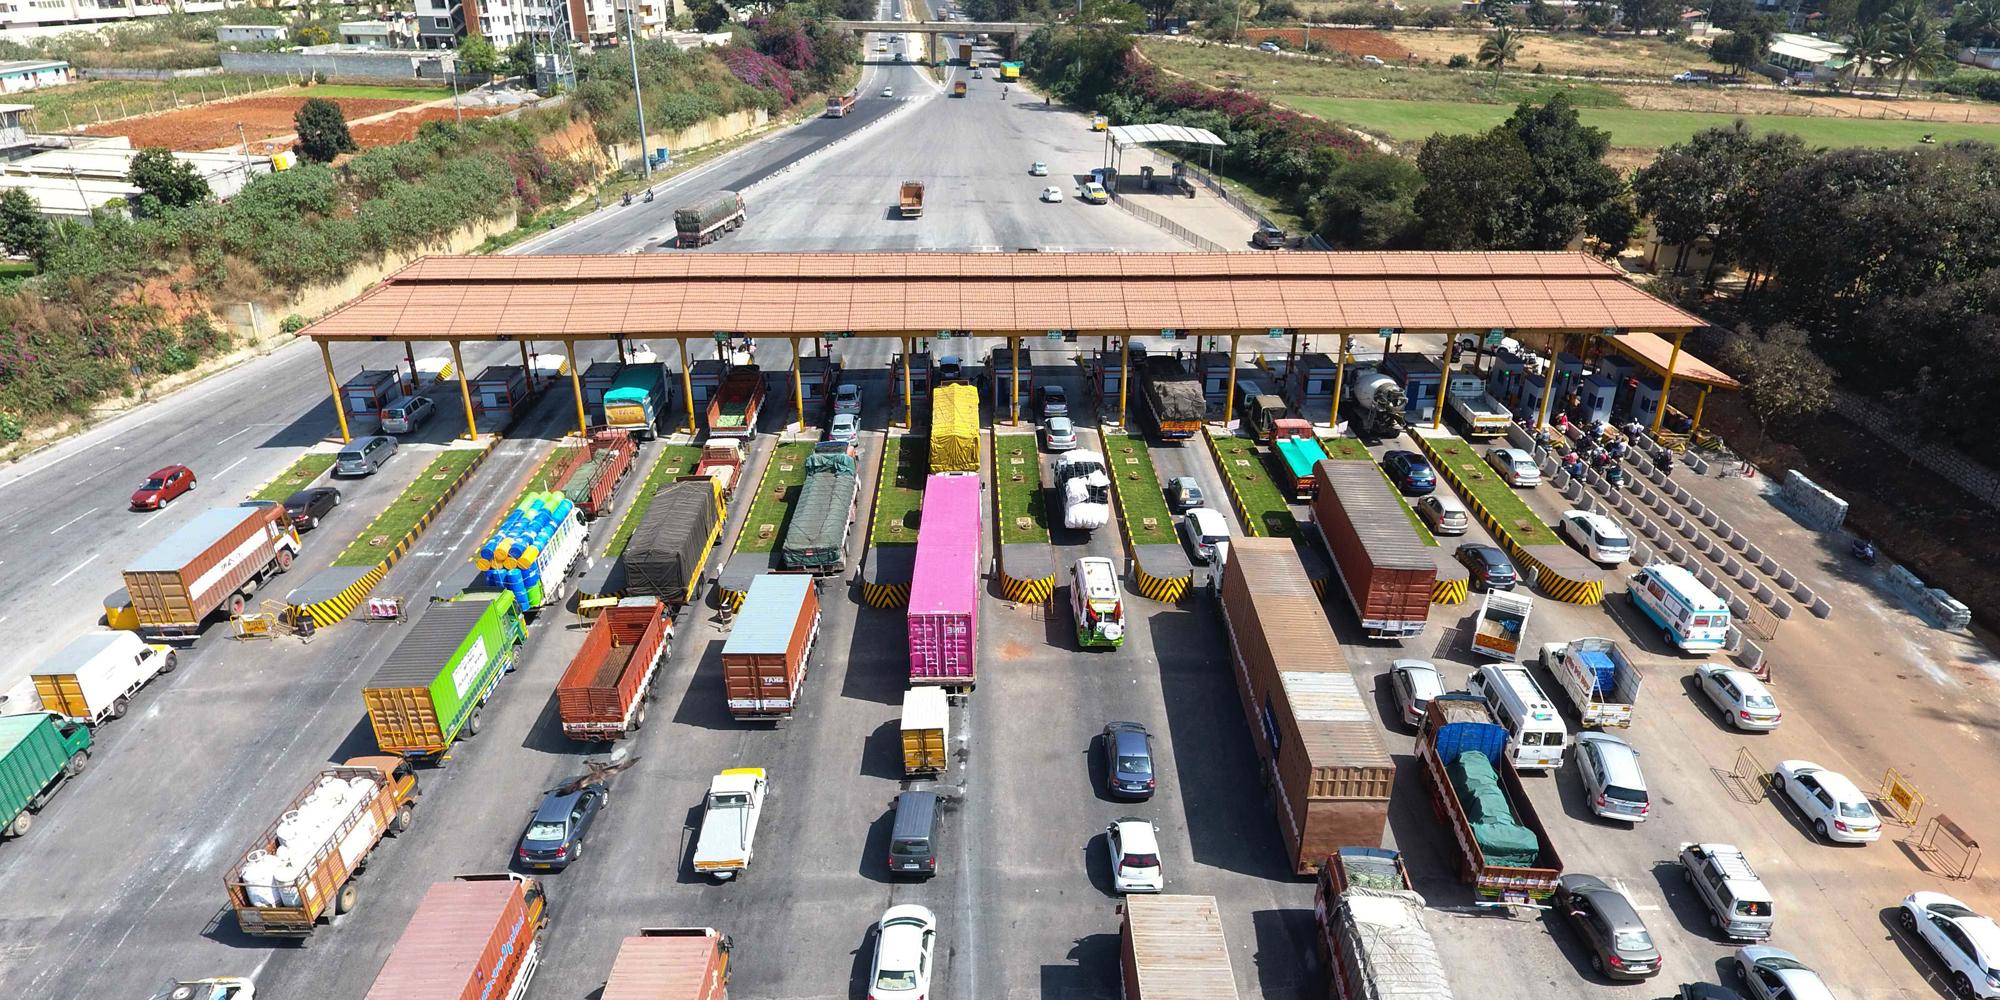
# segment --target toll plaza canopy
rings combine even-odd
[[[1108,129],[1109,139],[1122,149],[1140,145],[1159,143],[1183,143],[1193,145],[1222,147],[1228,144],[1209,130],[1193,127],[1169,124],[1141,124],[1137,125],[1115,126]]]

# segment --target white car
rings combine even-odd
[[[1063,193],[1060,188],[1053,186],[1047,186],[1042,192],[1040,196],[1041,201],[1049,203],[1061,203],[1064,199]]]
[[[1155,827],[1148,821],[1130,816],[1119,818],[1106,828],[1106,841],[1114,887],[1118,893],[1163,892],[1164,878],[1160,860]]]
[[[914,904],[901,904],[887,909],[878,923],[868,1000],[923,1000],[930,991],[937,925],[936,917],[928,908]]]
[[[1188,510],[1179,526],[1179,530],[1196,562],[1219,565],[1223,562],[1231,536],[1227,521],[1220,512],[1210,508],[1200,507]]]
[[[1488,464],[1498,472],[1502,480],[1515,487],[1526,488],[1537,486],[1541,483],[1541,473],[1532,456],[1525,450],[1507,447],[1495,447],[1488,450],[1486,457]]]
[[[851,413],[836,413],[828,425],[826,440],[851,446],[855,444],[858,438],[858,415]]]
[[[1047,164],[1041,161],[1032,162],[1029,172],[1031,176],[1043,177],[1048,175],[1049,170]]]
[[[1649,794],[1639,763],[1639,753],[1622,739],[1608,733],[1584,732],[1576,735],[1573,749],[1580,781],[1591,809],[1600,818],[1637,824],[1645,820],[1650,810]]]
[[[886,86],[880,91],[880,96],[884,98],[892,98],[894,95],[894,87]]]
[[[1738,948],[1731,967],[1753,1000],[1835,1000],[1835,995],[1818,975],[1789,952],[1765,944]]]
[[[1631,557],[1632,539],[1611,517],[1598,512],[1573,509],[1564,512],[1559,520],[1559,532],[1592,561],[1607,566],[1616,565]]]
[[[1812,761],[1792,759],[1777,763],[1771,783],[1774,789],[1799,810],[1821,840],[1847,843],[1870,843],[1881,837],[1881,823],[1865,794],[1845,775],[1827,770]]]
[[[1392,662],[1389,675],[1390,684],[1404,723],[1412,727],[1420,726],[1431,700],[1445,691],[1441,675],[1436,666],[1428,661],[1413,659],[1397,659]]]
[[[1901,927],[1924,942],[1943,965],[1957,997],[2000,998],[2000,926],[1953,897],[1933,891],[1918,891],[1902,901],[1898,916]]]
[[[853,384],[843,384],[836,387],[833,397],[833,414],[860,414],[863,407],[863,398],[860,388]]]
[[[1758,678],[1744,670],[1721,664],[1704,664],[1696,668],[1696,683],[1703,693],[1724,716],[1726,721],[1738,730],[1767,731],[1777,728],[1782,718],[1782,713],[1770,692]]]

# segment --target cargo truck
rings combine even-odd
[[[1287,407],[1283,399],[1277,395],[1259,394],[1249,398],[1242,408],[1240,419],[1252,438],[1262,443],[1270,443],[1276,435],[1278,422],[1285,418]]]
[[[219,608],[234,616],[245,609],[250,594],[268,578],[287,571],[302,545],[283,505],[212,508],[200,514],[128,565],[122,575],[138,619],[140,636],[150,639],[192,639],[199,633],[202,622]]]
[[[734,191],[718,190],[701,196],[695,201],[676,209],[674,213],[676,248],[691,248],[704,246],[719,239],[728,231],[740,228],[747,219],[746,205],[740,194]]]
[[[0,832],[13,838],[27,834],[35,817],[61,785],[86,769],[93,739],[89,728],[48,711],[0,716]]]
[[[1019,61],[1003,61],[1000,66],[1002,79],[1008,81],[1014,81],[1020,78],[1023,67],[1023,63]]]
[[[1317,492],[1316,467],[1329,458],[1324,446],[1313,432],[1311,422],[1302,419],[1286,418],[1275,422],[1271,455],[1274,467],[1272,476],[1290,490],[1295,501],[1310,501]]]
[[[967,94],[967,85],[965,81],[961,80],[954,82],[952,87],[951,96],[955,98],[964,98]]]
[[[1512,422],[1512,416],[1507,407],[1487,392],[1485,380],[1470,374],[1454,374],[1449,377],[1447,397],[1449,410],[1467,438],[1491,438],[1505,435]]]
[[[761,368],[755,365],[739,365],[733,367],[724,375],[711,400],[707,411],[708,431],[711,437],[746,438],[756,433],[758,416],[766,396],[766,386]]]
[[[978,473],[939,473],[928,477],[922,505],[907,617],[911,685],[938,685],[954,692],[970,692],[976,684],[977,619],[980,594],[981,485]]]
[[[1187,371],[1175,357],[1162,355],[1148,355],[1140,367],[1142,394],[1159,437],[1166,440],[1186,440],[1199,432],[1206,413],[1206,401],[1200,379]]]
[[[971,44],[966,42],[960,42],[958,45],[958,59],[961,65],[971,66],[973,57],[973,48]]]
[[[852,93],[827,97],[825,117],[842,118],[851,111],[856,100],[856,95]]]
[[[1417,738],[1417,755],[1434,808],[1441,822],[1451,829],[1460,854],[1460,879],[1473,885],[1480,901],[1527,905],[1553,895],[1563,864],[1523,787],[1507,749],[1508,730],[1497,724],[1482,698],[1463,693],[1448,693],[1431,699]]]
[[[916,218],[922,216],[925,185],[919,181],[905,181],[900,184],[899,195],[899,211],[902,218]]]
[[[960,383],[940,385],[933,393],[929,450],[930,473],[977,472],[980,465],[980,424],[978,391],[974,386]]]
[[[1369,698],[1364,697],[1352,677],[1340,645],[1290,539],[1244,537],[1230,544],[1221,583],[1221,604],[1241,701],[1287,851],[1287,864],[1299,875],[1314,874],[1331,853],[1346,846],[1380,846],[1387,822],[1396,768],[1377,732]]]
[[[754,577],[722,650],[721,659],[727,703],[732,717],[740,719],[778,719],[791,717],[807,675],[809,660],[821,625],[821,610],[813,576],[795,573],[768,573]]]
[[[605,426],[612,430],[623,430],[642,440],[654,440],[667,398],[667,377],[664,363],[627,364],[617,374],[610,387],[603,392],[602,405]]]
[[[1642,682],[1641,674],[1616,642],[1608,638],[1586,637],[1563,643],[1546,643],[1541,648],[1541,662],[1568,695],[1583,725],[1605,728],[1625,728],[1632,724],[1633,712]]]
[[[706,476],[718,482],[725,498],[733,497],[734,486],[740,477],[743,463],[741,443],[735,438],[711,438],[704,445],[692,474],[697,477]]]
[[[937,776],[948,768],[949,710],[948,698],[940,687],[914,687],[905,690],[899,724],[905,776]]]
[[[1340,582],[1358,616],[1364,633],[1373,638],[1399,638],[1421,634],[1426,626],[1437,571],[1432,549],[1421,541],[1393,487],[1372,461],[1323,461],[1316,467],[1317,493],[1313,501],[1313,518],[1329,551]]]
[[[286,805],[224,879],[226,890],[240,930],[258,937],[308,938],[322,918],[348,913],[358,905],[358,879],[369,856],[384,837],[409,830],[419,796],[418,781],[406,762],[396,757],[368,756],[321,769]]]
[[[363,688],[362,695],[379,748],[414,762],[440,761],[459,737],[477,735],[482,711],[505,673],[513,669],[519,648],[526,638],[526,623],[510,591],[484,594],[468,594],[432,605],[413,625]]]
[[[1104,457],[1095,451],[1072,450],[1061,453],[1052,466],[1056,494],[1060,497],[1064,527],[1074,530],[1089,531],[1104,527],[1109,523],[1111,514],[1111,482]]]
[[[858,482],[854,458],[846,454],[811,454],[805,461],[803,481],[794,503],[779,549],[780,563],[786,569],[824,575],[842,573],[845,568],[845,547],[857,510]]]
[[[644,724],[658,669],[670,650],[674,630],[661,600],[652,597],[627,597],[600,612],[556,687],[559,723],[565,735],[577,740],[604,741],[619,739],[639,730]]]
[[[1315,899],[1318,950],[1322,965],[1331,975],[1334,1000],[1452,1000],[1450,981],[1435,942],[1423,919],[1424,899],[1413,890],[1399,853],[1379,848],[1343,848],[1320,870]]]
[[[521,613],[532,618],[546,607],[560,606],[575,578],[588,568],[588,534],[578,508],[560,492],[529,493],[500,522],[476,551],[473,562],[480,572],[466,596],[504,592],[510,594]]]
[[[603,988],[596,996],[596,1000],[726,1000],[733,943],[728,936],[712,928],[644,928],[622,941]]]
[[[1156,896],[1127,896],[1121,905],[1120,974],[1122,1000],[1236,1000],[1239,994],[1217,903],[1212,896],[1160,895]]]
[[[746,870],[754,855],[754,842],[767,790],[766,771],[761,768],[735,768],[722,771],[713,780],[704,801],[704,810],[693,860],[695,871],[725,882]]]
[[[146,643],[129,631],[89,632],[66,645],[34,671],[32,679],[43,708],[66,718],[94,727],[109,719],[122,718],[136,692],[157,675],[171,672],[177,664],[177,654],[170,646]]]
[[[1488,591],[1470,639],[1471,650],[1478,655],[1514,662],[1519,660],[1520,647],[1533,606],[1533,599],[1527,595],[1504,591]]]
[[[720,484],[710,477],[686,477],[659,487],[622,553],[628,595],[657,597],[672,608],[690,603],[699,585],[703,569],[722,531],[725,509]]]
[[[431,886],[390,954],[364,1000],[522,1000],[540,961],[541,935],[549,920],[544,891],[537,879],[515,874],[463,875]]]
[[[616,490],[631,467],[636,450],[631,434],[621,430],[601,430],[591,434],[584,447],[576,450],[577,454],[549,480],[548,488],[560,492],[576,506],[586,520],[594,520],[612,508]]]

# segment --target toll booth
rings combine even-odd
[[[614,383],[624,364],[618,361],[598,361],[590,364],[581,377],[581,383],[586,411],[595,422],[601,422],[602,396]]]
[[[1413,422],[1432,420],[1439,405],[1443,384],[1443,371],[1439,361],[1416,352],[1397,352],[1386,355],[1382,364],[1382,371],[1403,386],[1405,398],[1404,415]]]
[[[1496,353],[1487,375],[1487,392],[1496,399],[1508,405],[1518,407],[1522,397],[1524,384],[1531,381],[1530,374],[1526,359],[1514,353],[1503,350]]]
[[[1636,363],[1622,355],[1606,353],[1597,363],[1597,371],[1609,375],[1615,379],[1627,379],[1636,378],[1639,373]]]
[[[1288,373],[1279,389],[1279,394],[1296,410],[1300,417],[1320,424],[1332,424],[1336,419],[1335,391],[1337,378],[1342,374],[1334,356],[1319,352],[1307,352],[1297,355],[1295,370]]]
[[[720,359],[701,359],[693,362],[688,371],[689,388],[692,395],[693,404],[697,410],[705,407],[713,396],[727,369],[727,363]]]
[[[801,413],[808,414],[826,411],[842,370],[840,364],[832,358],[821,356],[798,358],[799,386],[803,396],[801,403]]]
[[[912,400],[923,400],[929,398],[932,375],[932,360],[929,352],[914,352],[907,356],[909,385],[909,392]],[[892,355],[890,364],[891,396],[892,400],[900,400],[904,389],[905,355],[899,354]]]
[[[1663,390],[1663,380],[1658,376],[1649,374],[1640,378],[1632,398],[1632,416],[1650,425],[1653,416],[1659,408]]]
[[[1541,414],[1542,400],[1546,390],[1546,383],[1540,379],[1525,378],[1521,381],[1518,401],[1515,405],[1516,412],[1522,414],[1531,427],[1537,416]],[[1549,422],[1553,423],[1561,408],[1552,406],[1548,414]]]
[[[1122,373],[1117,352],[1093,351],[1090,361],[1090,384],[1100,400],[1110,401],[1114,406],[1119,396]]]
[[[384,407],[401,396],[401,382],[398,370],[380,370],[364,369],[348,379],[341,386],[342,405],[350,418],[361,417],[376,418]]]
[[[1578,392],[1580,399],[1580,415],[1573,415],[1573,419],[1579,419],[1587,425],[1592,421],[1611,423],[1620,381],[1616,376],[1601,370],[1585,377]]]
[[[525,407],[532,397],[528,371],[520,365],[497,365],[486,368],[471,382],[470,390],[475,411],[481,414],[515,414]]]
[[[1210,405],[1220,406],[1228,389],[1231,358],[1227,352],[1205,351],[1197,355],[1197,372],[1202,381],[1204,396]]]
[[[995,346],[990,353],[986,369],[990,376],[991,404],[995,415],[1010,412],[1013,397],[1014,355],[1009,345]],[[1024,412],[1028,411],[1033,399],[1033,386],[1034,366],[1031,353],[1024,344],[1020,353],[1021,366],[1019,390]]]

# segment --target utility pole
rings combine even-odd
[[[652,169],[646,146],[647,135],[637,59],[635,25],[635,0],[625,0],[624,5],[626,20],[627,43],[630,56],[638,121],[638,144],[644,179],[650,184]]]

